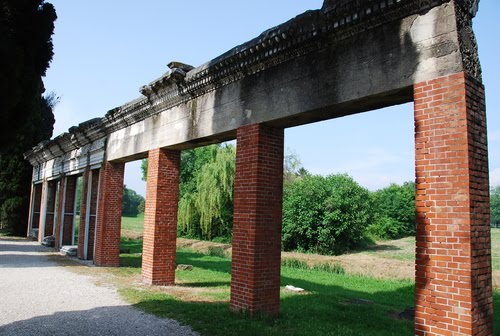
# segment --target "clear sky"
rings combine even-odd
[[[260,0],[246,1],[224,0],[146,0],[142,1],[124,0],[46,0],[54,4],[58,15],[54,38],[54,58],[44,80],[47,92],[53,91],[62,98],[55,110],[56,123],[53,136],[67,131],[69,127],[95,117],[102,117],[108,111],[140,96],[139,87],[152,81],[167,71],[167,64],[174,60],[197,66],[281,23],[309,9],[319,9],[322,4],[322,0]],[[306,169],[315,174],[348,173],[364,186],[372,190],[384,187],[393,182],[400,183],[414,180],[414,154],[413,103],[285,130],[285,146],[298,155]],[[500,0],[481,0],[474,27],[478,41],[486,92],[491,185],[500,185],[500,66],[497,62],[500,52],[498,35],[500,31]],[[125,184],[141,194],[145,193],[145,183],[140,180],[139,162],[126,164]]]

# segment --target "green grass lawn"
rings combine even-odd
[[[138,308],[162,317],[171,317],[189,325],[204,335],[369,335],[413,335],[413,322],[395,319],[394,315],[413,305],[413,284],[408,281],[382,281],[358,276],[338,275],[318,270],[308,270],[283,267],[281,285],[291,284],[306,289],[307,294],[298,294],[282,292],[281,307],[281,314],[278,319],[268,318],[252,318],[244,314],[233,314],[228,309],[231,259],[200,254],[187,249],[179,249],[177,253],[177,263],[190,264],[194,266],[193,271],[176,271],[176,280],[180,287],[195,288],[199,302],[183,301],[171,295],[130,287],[121,289],[121,294]],[[123,267],[119,271],[127,275],[140,273],[140,255],[130,254],[121,256]],[[134,249],[133,244],[129,241],[127,247]]]
[[[203,335],[382,335],[413,335],[413,322],[396,319],[397,314],[405,309],[414,305],[414,286],[412,281],[396,280],[378,280],[367,277],[339,274],[318,270],[282,266],[281,286],[289,284],[306,289],[307,294],[281,292],[281,313],[279,318],[251,317],[244,314],[234,314],[229,311],[230,259],[226,257],[200,254],[189,249],[178,249],[177,254],[177,263],[194,265],[193,271],[176,271],[176,287],[187,292],[195,292],[196,299],[170,295],[154,289],[148,290],[130,285],[121,288],[120,293],[138,308],[161,317],[171,317],[191,326]],[[140,241],[128,239],[122,242],[122,247],[129,248],[131,253],[121,255],[122,266],[117,272],[123,276],[136,275],[140,273],[141,257],[139,253],[142,247]],[[500,308],[500,292],[496,291],[494,297],[494,305]],[[495,325],[500,326],[500,311],[495,314]]]
[[[144,213],[140,213],[137,217],[126,217],[122,216],[122,220],[121,225],[122,230],[127,230],[132,231],[140,235],[142,235],[143,229],[144,217]]]
[[[493,270],[500,270],[500,228],[492,228],[491,231],[492,245],[491,249],[492,255],[492,266]]]

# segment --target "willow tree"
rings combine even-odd
[[[235,162],[236,148],[230,144],[219,144],[182,151],[181,156],[178,225],[179,235],[195,238],[212,239],[217,237],[227,239],[231,237],[233,213],[233,191],[235,168]],[[147,175],[147,163],[145,159],[142,164],[143,179],[145,180]]]
[[[233,193],[235,166],[235,149],[233,145],[212,146],[212,156],[193,177],[196,182],[194,192],[184,194],[179,203],[179,230],[183,233],[190,235],[198,235],[202,238],[211,239],[215,237],[221,237],[228,238],[231,236],[233,212]]]

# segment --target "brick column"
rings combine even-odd
[[[39,226],[41,213],[42,203],[41,205],[42,197],[42,183],[37,184],[33,185],[32,208],[32,213],[30,221],[31,229],[29,233],[32,237],[32,233],[33,229],[39,229]]]
[[[492,312],[491,247],[490,238],[488,168],[484,92],[482,84],[462,73],[458,73],[414,85],[416,157],[417,221],[416,264],[416,304],[415,335],[492,335]]]
[[[176,255],[176,239],[177,219],[179,186],[180,152],[163,149],[150,150],[148,157],[148,166],[144,229],[142,264],[142,276],[145,283],[156,285],[171,285],[175,283]]]
[[[72,236],[73,224],[75,213],[75,195],[77,176],[68,176],[62,178],[59,188],[58,205],[58,212],[56,224],[55,243],[55,247],[60,248],[64,245],[70,245],[72,242]]]
[[[259,123],[241,127],[237,131],[237,146],[236,169],[234,196],[234,216],[232,250],[232,273],[230,306],[232,311],[246,311],[253,314],[258,312],[276,316],[279,312],[280,288],[281,232],[282,212],[283,174],[283,149],[284,133],[283,129],[273,128]]]
[[[80,206],[80,220],[78,236],[78,245],[77,254],[79,259],[84,259],[85,257],[84,251],[85,239],[87,211],[87,199],[89,183],[90,170],[86,169],[83,174],[82,177],[81,199]]]
[[[78,241],[78,256],[80,259],[91,260],[94,258],[94,246],[96,234],[97,200],[99,189],[99,180],[100,170],[98,169],[84,171],[83,179],[82,198],[80,216],[80,223]]]
[[[119,266],[120,262],[119,257],[122,207],[124,171],[124,163],[117,163],[105,162],[101,169],[99,191],[97,218],[96,245],[94,263],[98,266]]]
[[[77,175],[67,176],[65,183],[65,191],[63,208],[62,213],[63,213],[62,226],[62,245],[71,245],[72,243],[73,228],[75,217],[75,201],[76,195]]]
[[[45,227],[44,232],[44,236],[49,236],[54,234],[55,222],[56,216],[55,212],[56,210],[57,192],[58,194],[57,181],[53,180],[48,182],[47,187],[46,210],[45,221],[44,225]]]
[[[62,244],[61,234],[63,229],[64,209],[65,188],[66,178],[62,177],[60,180],[59,185],[57,191],[57,198],[56,196],[57,203],[55,207],[55,212],[54,210],[55,216],[54,223],[55,227],[54,231],[55,241],[54,248],[61,248]]]

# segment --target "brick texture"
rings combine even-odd
[[[75,202],[76,192],[77,176],[67,176],[65,182],[66,186],[65,201],[64,205],[63,227],[62,225],[63,232],[62,245],[72,245],[73,224],[75,217]]]
[[[42,184],[40,183],[35,185],[34,185],[33,206],[32,226],[33,230],[39,228],[40,218],[41,209],[42,189]]]
[[[176,237],[178,202],[179,184],[180,152],[163,149],[150,150],[148,157],[148,167],[144,230],[142,265],[142,276],[145,283],[156,285],[171,285],[175,283],[176,253]]]
[[[99,189],[99,206],[97,212],[96,245],[94,263],[98,266],[119,266],[119,254],[121,226],[122,203],[123,195],[124,163],[117,163],[105,162],[101,168]]]
[[[237,146],[236,169],[234,196],[234,211],[231,290],[230,306],[232,311],[245,311],[251,314],[260,313],[275,315],[279,314],[281,236],[283,177],[283,147],[284,133],[283,129],[274,128],[261,124],[254,124],[241,127],[237,130]]]
[[[416,260],[416,302],[415,335],[492,335],[492,298],[491,255],[486,127],[484,92],[482,84],[462,73],[458,73],[414,85],[416,157],[417,225]]]
[[[47,187],[47,200],[46,198],[47,206],[45,220],[45,225],[44,236],[49,236],[54,234],[55,222],[55,217],[56,205],[58,189],[57,180],[53,180],[48,182]]]
[[[61,236],[61,232],[63,224],[63,215],[62,210],[64,199],[65,188],[66,178],[62,177],[60,180],[59,184],[57,200],[57,204],[55,208],[55,219],[54,223],[55,227],[54,231],[55,241],[55,248],[60,248],[62,245]]]
[[[84,171],[82,178],[81,198],[80,207],[80,219],[78,238],[78,244],[77,255],[80,260],[85,258],[84,252],[85,232],[86,223],[87,203],[87,197],[89,178],[90,170],[88,169]]]
[[[99,190],[99,178],[100,172],[99,168],[94,170],[86,171],[83,176],[82,198],[80,216],[80,224],[78,242],[78,257],[81,259],[92,260],[94,257],[94,246],[96,234],[97,201]],[[87,255],[85,255],[85,240],[87,232],[88,231]],[[90,204],[87,204],[87,199],[89,191],[90,187]],[[89,186],[89,181],[91,182]]]

